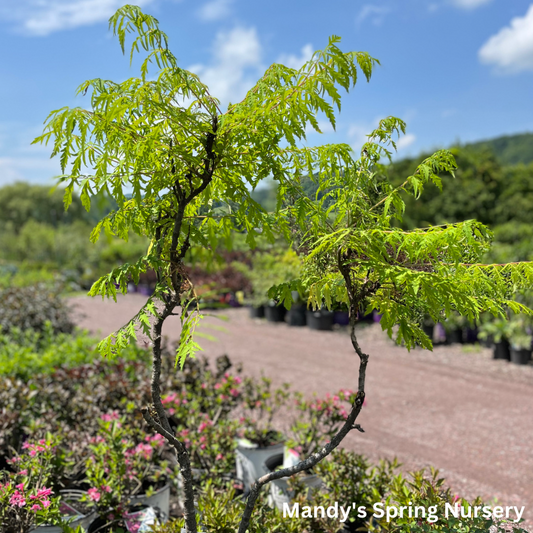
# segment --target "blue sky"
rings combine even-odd
[[[183,66],[199,74],[223,103],[238,101],[272,62],[281,62],[298,68],[314,50],[325,47],[329,34],[342,36],[341,49],[367,51],[382,62],[368,85],[362,76],[355,89],[345,97],[336,132],[314,133],[308,136],[309,145],[325,142],[348,142],[357,149],[382,116],[395,115],[407,121],[407,134],[399,143],[399,156],[414,155],[422,151],[444,147],[458,141],[464,142],[533,130],[533,1],[525,0],[332,0],[328,3],[316,0],[271,0],[264,2],[237,0],[140,0],[136,4],[159,19],[161,27],[170,37],[170,47]],[[107,19],[124,2],[113,0],[0,0],[0,44],[3,54],[0,69],[0,185],[20,180],[49,183],[59,171],[59,161],[49,159],[49,148],[30,145],[32,139],[41,132],[43,121],[51,110],[66,106],[87,106],[89,101],[74,96],[76,87],[86,79],[98,77],[119,81],[137,75],[107,27]]]

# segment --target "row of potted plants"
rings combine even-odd
[[[349,323],[349,315],[347,310],[340,308],[331,311],[326,309],[312,310],[302,303],[293,304],[290,310],[286,310],[284,306],[273,301],[266,305],[250,306],[250,317],[254,319],[265,319],[270,322],[285,322],[290,326],[300,327],[306,326],[313,330],[330,331],[337,327],[346,327]],[[365,315],[361,313],[357,319],[362,322],[368,322],[379,321],[379,315],[372,313]]]
[[[516,364],[525,365],[529,365],[532,359],[533,337],[533,330],[531,325],[522,317],[511,317],[511,319],[496,318],[483,322],[480,326],[480,338],[493,347],[494,358],[509,361]]]

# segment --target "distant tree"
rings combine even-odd
[[[531,214],[533,211],[533,163],[528,165],[519,165],[504,167],[502,175],[503,189],[494,208],[494,219],[495,223],[502,223],[512,221],[519,223],[531,224]]]
[[[114,208],[116,204],[110,198],[102,195],[94,200],[91,211],[86,212],[76,191],[72,193],[72,201],[70,209],[66,211],[63,203],[64,195],[64,190],[60,188],[51,189],[49,185],[32,184],[24,182],[18,182],[0,187],[0,223],[10,224],[17,233],[26,222],[30,220],[56,227],[62,224],[70,224],[78,220],[95,223],[106,214]]]
[[[533,163],[533,133],[524,133],[515,135],[503,136],[493,139],[466,144],[466,147],[476,151],[492,151],[500,164],[504,166],[520,164],[526,164]]]
[[[494,225],[496,218],[497,201],[505,186],[502,167],[490,151],[477,152],[464,148],[451,148],[451,152],[455,157],[457,164],[456,179],[443,196],[436,184],[429,184],[425,190],[423,198],[419,200],[404,194],[406,205],[406,211],[402,226],[406,228],[412,228],[434,224],[453,223],[470,219],[476,219],[484,224]],[[420,162],[425,159],[428,155],[415,158],[404,159],[382,168],[392,183],[400,184],[405,175],[411,174]]]
[[[74,220],[87,219],[87,214],[78,198],[73,198],[72,210],[66,212],[63,203],[64,190],[56,189],[52,192],[50,185],[38,185],[21,182],[0,187],[0,222],[6,223],[11,222],[15,230],[19,230],[26,222],[30,220],[56,227],[60,224],[73,222]]]

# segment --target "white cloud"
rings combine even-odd
[[[492,1],[493,0],[452,0],[453,4],[460,8],[469,10],[470,9],[474,9],[488,3]]]
[[[318,120],[318,125],[323,135],[324,134],[334,133],[335,130],[333,128],[331,124],[328,120]],[[318,134],[318,133],[313,127],[311,124],[307,124],[306,128],[305,129],[305,134],[307,135],[314,134]]]
[[[306,62],[310,60],[313,54],[314,50],[312,44],[308,43],[301,50],[301,55],[297,56],[292,54],[283,54],[278,57],[277,63],[282,64],[286,66],[297,70],[301,68]]]
[[[517,17],[512,19],[509,26],[503,28],[496,34],[491,37],[481,48],[478,54],[481,62],[487,64],[492,64],[499,68],[502,72],[513,73],[529,70],[533,70],[533,3],[529,8],[528,12],[522,17]]]
[[[20,156],[22,157],[0,157],[0,186],[18,181],[49,182],[51,177],[61,173],[58,161],[47,158],[39,158],[37,157],[31,158]]]
[[[230,101],[234,103],[243,98],[247,90],[252,87],[263,69],[261,63],[262,48],[255,28],[247,28],[237,27],[229,32],[219,32],[216,38],[213,49],[213,60],[210,65],[199,64],[191,66],[188,69],[196,73],[210,89],[212,95],[220,100],[224,107]]]
[[[14,6],[10,6],[1,10],[1,15],[17,22],[23,31],[32,35],[45,36],[57,31],[72,29],[77,27],[90,25],[99,22],[106,21],[117,9],[125,4],[124,0],[21,0]],[[154,0],[136,0],[135,4],[140,7],[149,4]]]
[[[203,20],[208,22],[220,20],[228,16],[231,12],[231,5],[233,2],[233,0],[212,0],[201,7],[198,12],[199,17]]]
[[[348,130],[348,138],[350,139],[350,143],[356,154],[359,154],[363,145],[368,141],[368,135],[379,126],[379,118],[377,118],[372,121],[365,124],[351,124]],[[413,134],[409,133],[410,134],[402,135],[398,140],[396,134],[392,139],[396,141],[397,151],[401,151],[406,149],[415,143],[417,137]]]
[[[356,154],[359,154],[363,145],[368,141],[368,135],[377,127],[379,123],[379,119],[376,119],[371,122],[367,122],[366,124],[356,124],[354,123],[349,126],[348,132],[348,136],[350,143]]]
[[[386,15],[391,11],[390,8],[382,6],[377,6],[369,4],[362,5],[362,7],[356,20],[356,23],[359,27],[366,19],[370,19],[373,24],[377,26],[381,25]]]
[[[413,134],[409,133],[400,137],[398,141],[396,142],[397,150],[400,151],[405,149],[412,145],[416,140],[416,136]]]

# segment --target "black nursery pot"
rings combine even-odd
[[[307,325],[306,314],[306,306],[301,304],[296,304],[291,307],[287,314],[287,321],[289,326],[295,326],[299,327]]]
[[[510,353],[510,358],[511,362],[516,364],[523,365],[527,365],[531,359],[531,349],[519,349],[511,348]]]
[[[475,344],[478,340],[478,329],[476,328],[468,327],[465,330],[464,344]]]
[[[349,313],[346,311],[334,311],[333,320],[333,324],[337,324],[340,326],[348,326],[349,324]]]
[[[493,353],[493,358],[498,359],[510,361],[511,357],[510,350],[510,343],[505,339],[503,339],[499,342],[494,344]]]
[[[253,318],[264,318],[265,316],[265,310],[264,306],[260,305],[262,306],[251,306],[250,309],[250,317]]]
[[[310,329],[317,330],[328,331],[333,329],[333,312],[325,310],[319,310],[315,311],[307,310],[307,324]]]
[[[462,344],[463,342],[463,331],[461,328],[457,328],[446,332],[446,340],[447,344]]]
[[[422,327],[424,333],[429,337],[431,341],[433,341],[434,325],[432,324],[423,324]]]
[[[285,318],[286,310],[285,306],[280,305],[275,306],[265,306],[265,316],[268,322],[283,322]]]

